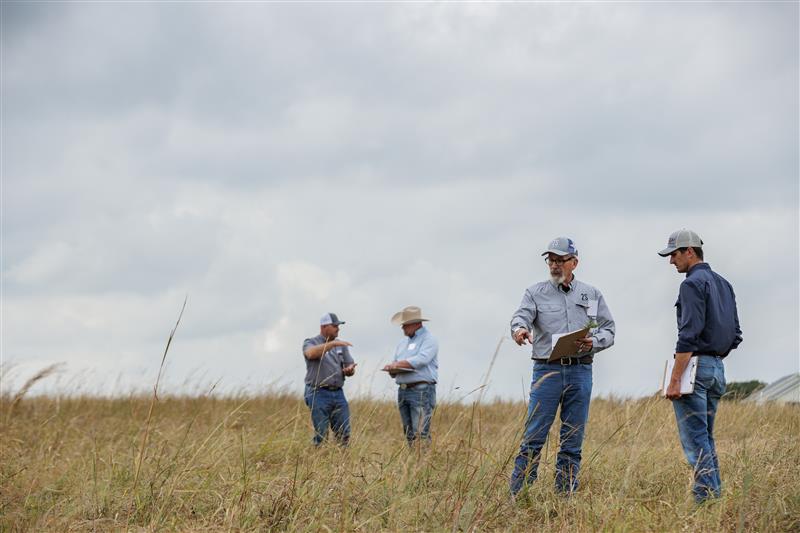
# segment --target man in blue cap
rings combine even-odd
[[[350,435],[350,418],[349,407],[342,388],[346,377],[354,375],[356,365],[349,351],[351,343],[337,339],[340,325],[345,324],[335,313],[327,313],[320,318],[320,334],[304,341],[302,349],[307,369],[305,380],[305,402],[310,410],[314,432],[313,443],[318,446],[324,441],[329,425],[340,444],[347,446]]]
[[[511,319],[512,338],[518,345],[531,344],[534,363],[529,404],[524,433],[510,482],[510,490],[513,496],[536,479],[540,454],[560,405],[561,411],[560,446],[556,463],[555,489],[566,496],[577,490],[583,437],[589,409],[592,385],[592,365],[594,354],[614,344],[615,323],[600,291],[592,286],[575,279],[573,272],[578,264],[578,252],[571,238],[559,237],[550,242],[543,254],[551,279],[536,284],[526,289],[520,306]],[[561,334],[578,331],[588,326],[591,328],[587,336],[576,341],[573,355],[550,361],[555,339]]]
[[[680,229],[669,236],[666,248],[657,253],[661,256],[670,258],[670,262],[685,278],[681,283],[676,305],[678,333],[673,371],[665,395],[672,401],[682,446],[686,457],[694,471],[693,495],[697,504],[721,495],[721,481],[713,431],[718,402],[726,388],[723,359],[742,342],[734,291],[730,283],[714,271],[704,261],[703,242],[694,230]],[[692,356],[698,356],[693,393],[681,395],[680,388],[681,377]]]

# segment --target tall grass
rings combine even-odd
[[[670,404],[658,398],[630,401],[594,399],[585,440],[581,490],[571,498],[558,497],[551,488],[557,442],[555,428],[542,456],[539,480],[525,498],[511,503],[506,484],[519,441],[525,409],[523,403],[440,404],[433,419],[433,445],[427,450],[407,450],[394,404],[362,399],[351,402],[353,436],[348,450],[332,444],[313,449],[308,411],[300,398],[285,393],[246,397],[163,397],[151,412],[152,398],[143,395],[121,398],[0,396],[0,531],[106,531],[126,529],[152,531],[398,531],[556,530],[570,531],[800,531],[800,408],[794,406],[756,405],[734,402],[721,404],[716,434],[724,485],[724,498],[712,505],[696,509],[690,497],[691,471],[683,460]]]

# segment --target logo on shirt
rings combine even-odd
[[[586,302],[588,302],[588,295],[585,293],[581,293],[581,301]]]

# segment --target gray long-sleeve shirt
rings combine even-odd
[[[532,359],[548,359],[552,349],[552,334],[565,333],[581,329],[594,317],[598,325],[592,332],[593,348],[589,353],[596,353],[613,345],[615,334],[615,323],[601,292],[594,287],[573,278],[568,292],[550,280],[538,283],[526,289],[519,308],[511,318],[511,333],[522,327],[533,334]]]

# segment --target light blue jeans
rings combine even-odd
[[[721,493],[721,482],[718,460],[713,433],[718,401],[725,391],[726,384],[722,359],[711,356],[699,356],[695,382],[695,391],[691,394],[682,396],[673,402],[680,439],[686,458],[694,470],[694,483],[692,491],[696,502],[701,503],[707,499],[719,497]]]
[[[558,363],[535,362],[533,370],[531,389],[524,435],[510,480],[510,492],[515,495],[526,485],[536,480],[540,455],[559,406],[561,406],[560,448],[557,455],[556,465],[555,486],[556,491],[567,494],[576,491],[579,485],[578,476],[580,467],[582,443],[589,410],[592,386],[592,368],[590,364],[582,364],[563,366]]]
[[[339,443],[346,446],[349,442],[350,432],[350,419],[349,406],[342,389],[334,390],[319,388],[315,389],[306,384],[304,399],[311,412],[311,416],[314,433],[313,441],[314,445],[320,445],[326,437],[329,425]]]
[[[420,384],[413,388],[398,388],[398,405],[404,432],[409,446],[413,445],[417,437],[429,442],[431,439],[430,432],[431,419],[436,403],[436,384]]]

